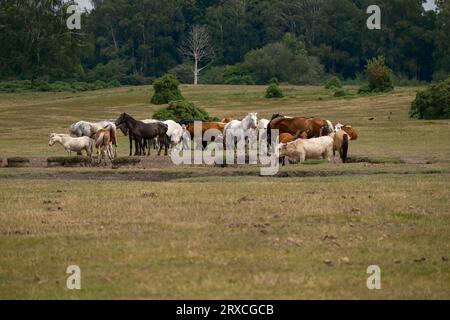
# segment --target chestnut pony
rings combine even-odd
[[[306,131],[308,135],[308,138],[319,137],[330,134],[333,130],[331,122],[325,119],[318,117],[307,118],[305,117],[286,117],[279,114],[275,114],[272,118],[268,126],[268,135],[270,138],[271,130],[278,129],[280,134],[283,133],[289,133],[294,136],[299,130]]]
[[[215,129],[218,130],[223,133],[226,123],[220,122],[202,122],[202,136],[203,138],[205,132],[211,129]],[[194,139],[194,122],[190,122],[190,123],[185,124],[185,129],[190,135],[191,139]],[[207,144],[207,141],[202,141],[203,148],[206,148]]]

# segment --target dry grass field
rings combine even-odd
[[[45,168],[42,164],[48,156],[65,156],[61,146],[48,147],[48,135],[53,132],[66,132],[71,123],[80,120],[99,120],[118,117],[123,111],[139,118],[149,118],[158,107],[148,103],[152,91],[147,87],[126,87],[83,93],[42,93],[0,94],[0,158],[23,156],[32,159],[32,168],[0,168],[0,298],[113,299],[213,299],[218,298],[249,299],[450,299],[450,291],[450,125],[450,121],[419,121],[408,118],[408,110],[418,88],[399,88],[389,94],[335,98],[324,88],[284,86],[286,97],[278,100],[263,99],[265,86],[182,86],[183,95],[217,117],[241,117],[258,110],[258,117],[269,118],[273,114],[322,116],[336,122],[350,123],[359,130],[360,138],[350,144],[350,157],[364,157],[365,162],[344,164],[313,163],[287,166],[275,177],[260,177],[258,167],[173,166],[168,158],[152,156],[135,168]],[[67,290],[65,268],[74,264],[81,267],[81,290]],[[378,265],[382,272],[382,290],[367,290],[368,265]],[[128,155],[128,139],[120,136],[119,155]]]

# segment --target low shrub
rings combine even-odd
[[[223,72],[223,80],[224,84],[239,85],[250,85],[255,83],[254,79],[253,78],[246,67],[245,67],[241,64],[236,64],[234,65],[225,67],[225,68]]]
[[[365,86],[361,86],[358,90],[358,94],[370,94],[372,91],[368,85],[363,85]]]
[[[445,81],[439,82],[438,84],[432,85],[424,90],[418,91],[416,95],[416,99],[411,104],[410,116],[415,117],[419,119],[450,119],[450,77]]]
[[[267,89],[266,88],[265,98],[271,99],[274,98],[281,98],[284,96],[282,91],[276,83],[271,83]]]
[[[324,87],[327,89],[331,89],[333,90],[342,88],[342,84],[339,78],[335,76],[334,76],[330,78],[325,82],[325,83]]]
[[[344,89],[337,89],[334,93],[334,97],[342,97],[350,95],[348,91]]]
[[[364,88],[360,88],[361,93],[376,92],[388,92],[393,90],[394,88],[392,80],[392,73],[390,69],[386,66],[384,57],[380,57],[369,60],[367,67],[367,75],[369,83],[368,86],[364,86]]]
[[[113,80],[108,83],[109,88],[110,87],[120,87],[121,85],[121,83],[116,79]]]

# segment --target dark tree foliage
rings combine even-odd
[[[61,0],[41,1],[1,0],[0,5],[0,78],[7,79],[28,79],[33,80],[39,77],[56,78],[69,78],[82,71],[80,60],[88,49],[86,43],[87,39],[82,33],[69,31],[66,26],[66,20],[69,16],[66,12],[68,4]]]
[[[437,0],[438,11],[424,11],[422,0],[380,0],[375,3],[381,7],[382,30],[367,30],[366,23],[368,6],[374,4],[372,0],[121,0],[93,0],[93,10],[82,15],[82,30],[68,30],[66,26],[68,0],[0,0],[0,80],[71,80],[92,82],[117,80],[125,84],[147,83],[171,70],[180,75],[187,70],[176,67],[184,62],[177,48],[184,42],[193,25],[205,26],[215,50],[214,66],[205,71],[204,79],[234,83],[267,82],[274,75],[282,81],[292,81],[296,83],[323,83],[322,70],[343,79],[359,77],[364,72],[367,61],[375,57],[384,56],[387,65],[398,78],[417,80],[444,80],[450,74],[450,22],[450,0]],[[276,68],[270,57],[275,54],[295,56],[296,69],[280,60]],[[302,43],[306,54],[294,53],[284,39],[287,33],[291,35],[291,43]],[[237,64],[238,68],[228,69],[233,75],[225,76],[219,72]],[[267,75],[261,70],[249,70],[249,66],[271,70]]]

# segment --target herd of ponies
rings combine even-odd
[[[219,122],[201,122],[202,138],[209,130],[214,129],[221,134],[211,140],[217,143],[223,143],[224,148],[233,148],[240,139],[244,139],[250,134],[259,133],[260,145],[265,148],[264,152],[271,150],[278,150],[281,162],[284,166],[286,157],[290,163],[301,163],[307,160],[323,159],[329,161],[335,161],[335,156],[338,152],[342,162],[346,163],[350,140],[356,140],[358,136],[357,131],[350,125],[344,125],[338,122],[334,127],[330,120],[317,117],[291,117],[278,114],[273,115],[271,119],[258,119],[257,113],[250,113],[241,120],[226,118]],[[92,160],[94,147],[97,151],[97,162],[107,164],[117,157],[117,135],[119,130],[129,138],[130,157],[133,153],[133,141],[135,148],[135,156],[149,155],[152,148],[157,150],[158,157],[164,147],[166,156],[169,148],[192,148],[190,142],[194,137],[194,131],[196,120],[184,120],[177,122],[170,120],[163,121],[152,119],[137,120],[127,113],[122,113],[119,118],[97,122],[79,121],[71,125],[67,134],[51,133],[49,143],[51,147],[56,143],[61,144],[70,156],[73,151],[80,155],[84,151]],[[277,130],[279,135],[275,146],[271,145],[273,130]],[[233,141],[228,141],[223,137],[234,136]],[[201,142],[205,149],[209,140]]]

